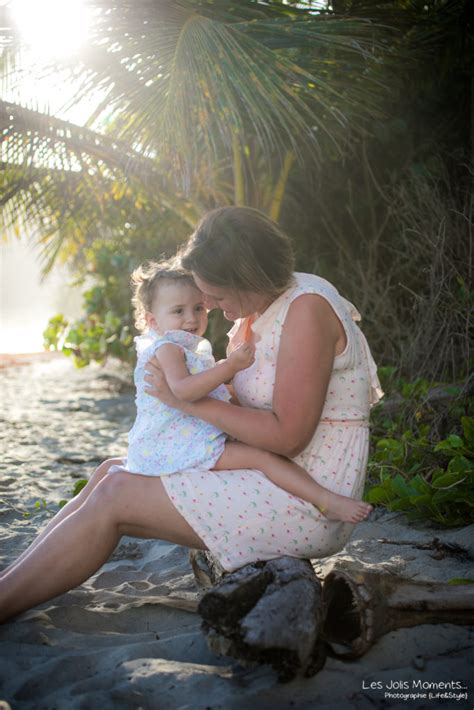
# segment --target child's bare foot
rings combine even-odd
[[[351,523],[358,523],[366,519],[373,508],[370,504],[341,495],[326,490],[320,497],[319,503],[317,506],[321,513],[330,520],[338,520]]]

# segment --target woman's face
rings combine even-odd
[[[194,273],[193,277],[196,284],[200,291],[204,294],[206,307],[210,310],[217,308],[221,309],[226,319],[233,322],[239,318],[254,314],[263,312],[273,300],[264,295],[246,291],[235,292],[233,289],[217,286],[210,284]]]

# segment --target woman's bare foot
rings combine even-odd
[[[373,508],[370,504],[325,490],[320,496],[319,502],[317,506],[321,513],[330,520],[338,520],[351,523],[358,523],[366,519]]]

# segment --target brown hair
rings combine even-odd
[[[277,297],[291,285],[294,267],[294,258],[290,239],[276,224],[262,213],[252,208],[231,206],[214,209],[204,215],[181,253],[181,263],[184,268],[195,273],[203,279],[213,285],[232,288],[236,291],[249,291],[271,295]]]
[[[180,281],[184,281],[192,285],[197,288],[191,274],[183,268],[175,257],[169,260],[155,261],[149,261],[137,267],[131,274],[131,284],[133,293],[132,298],[132,302],[134,309],[135,326],[137,330],[142,331],[146,329],[146,312],[150,312],[152,308],[153,300],[160,282],[165,280]]]

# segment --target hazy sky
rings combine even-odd
[[[37,69],[42,60],[73,51],[87,31],[87,24],[84,20],[82,3],[78,0],[46,0],[40,3],[36,0],[14,0],[10,4],[16,7],[17,19],[25,38],[31,45],[29,50],[23,52],[22,62],[27,68],[21,79],[12,81],[12,77],[2,77],[2,99],[20,103],[32,109],[54,114],[78,124],[84,124],[94,104],[92,97],[68,112],[63,109],[73,92],[70,79],[66,85],[59,74],[38,78]],[[37,252],[27,240],[13,238],[6,244],[0,242],[0,353],[38,352],[42,350],[42,333],[50,317],[60,312],[67,316],[77,316],[80,312],[81,296],[77,289],[68,288],[70,277],[65,268],[55,267],[52,274],[42,283]],[[6,0],[0,0],[0,4],[4,5]]]
[[[46,281],[41,282],[40,269],[36,254],[27,242],[16,240],[8,244],[1,244],[0,261],[0,353],[13,353],[38,352],[43,350],[42,334],[50,317],[59,313],[69,316],[76,316],[80,314],[81,290],[68,287],[70,279],[66,269],[57,267]]]

